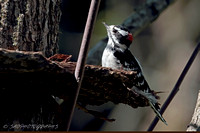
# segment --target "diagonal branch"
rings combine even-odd
[[[179,90],[179,88],[187,73],[190,68],[200,49],[200,42],[199,42],[196,47],[187,63],[180,76],[178,80],[175,85],[170,94],[163,105],[160,111],[161,114],[163,114],[166,109],[173,99]],[[156,116],[148,129],[148,131],[152,131],[154,129],[158,122],[158,118]]]
[[[70,115],[69,121],[67,125],[67,130],[68,132],[71,123],[73,114],[78,97],[79,93],[82,83],[84,73],[85,69],[86,60],[89,47],[91,37],[95,21],[96,21],[96,17],[98,13],[99,7],[101,0],[91,0],[90,8],[89,11],[86,24],[85,27],[84,34],[82,40],[81,47],[79,53],[78,59],[75,71],[75,77],[77,81],[78,85],[75,91],[76,92],[74,97],[73,106],[71,107],[72,113]]]

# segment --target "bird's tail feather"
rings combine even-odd
[[[149,100],[149,103],[152,109],[153,109],[157,116],[161,121],[167,125],[169,125],[167,123],[158,110],[158,108],[157,110],[155,106],[157,106]]]

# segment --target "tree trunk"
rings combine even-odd
[[[47,74],[42,73],[39,77],[37,77],[38,73],[33,70],[33,73],[26,72],[20,73],[12,73],[4,72],[0,77],[1,84],[0,88],[1,96],[0,107],[1,105],[0,118],[1,116],[0,125],[0,131],[12,131],[21,130],[38,131],[45,130],[43,131],[56,130],[66,130],[66,122],[67,116],[69,112],[66,112],[68,105],[63,107],[59,106],[52,97],[49,91],[44,91],[43,88],[49,89],[48,84],[41,84],[41,79],[46,78]],[[60,5],[62,0],[0,0],[0,47],[3,48],[19,51],[41,51],[45,57],[49,57],[57,53],[58,49],[58,41],[59,25],[61,14]],[[25,65],[35,66],[35,62],[29,62]],[[59,79],[56,74],[51,82]],[[14,90],[5,89],[11,85],[15,85],[10,88],[14,88]],[[1,56],[4,61],[1,65],[8,60]],[[36,83],[32,84],[33,79],[37,79]],[[17,78],[13,83],[12,78]],[[19,58],[17,55],[13,55],[14,57]],[[17,60],[13,60],[12,62],[17,62]],[[21,70],[21,67],[17,68]],[[18,91],[19,89],[24,91]],[[38,88],[39,90],[35,89]]]
[[[59,23],[61,15],[60,4],[60,0],[2,0],[0,3],[1,8],[0,13],[1,20],[0,25],[0,47],[3,48],[18,50],[23,51],[42,51],[45,56],[48,57],[54,55],[58,50],[58,37]]]

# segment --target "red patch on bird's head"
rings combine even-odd
[[[129,32],[127,39],[132,42],[133,40],[133,35],[130,33]]]

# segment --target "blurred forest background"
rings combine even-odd
[[[135,37],[130,49],[140,62],[143,68],[144,74],[151,88],[156,91],[164,91],[165,93],[160,94],[161,99],[160,100],[161,105],[163,104],[176,82],[193,51],[200,36],[200,0],[177,0],[163,12],[161,14],[155,21]],[[97,110],[106,114],[110,118],[114,118],[117,120],[113,122],[108,122],[97,119],[81,110],[76,109],[71,126],[70,130],[73,131],[95,130],[100,131],[146,131],[155,116],[155,115],[150,107],[139,108],[135,109],[123,104],[115,105],[112,103],[108,103],[101,106],[88,106],[89,109]],[[178,93],[163,115],[169,125],[167,126],[160,122],[159,122],[154,131],[184,131],[187,129],[187,125],[190,123],[195,106],[198,93],[200,86],[200,62],[199,64],[200,55],[198,55],[181,86]],[[78,54],[86,20],[90,4],[90,0],[75,1],[73,0],[63,0],[62,5],[62,16],[60,26],[60,40],[59,45],[60,49],[60,53],[69,54],[73,56],[73,60],[76,61]],[[137,6],[144,4],[145,0],[102,0],[101,3],[91,42],[91,48],[100,40],[107,36],[106,30],[102,23],[104,21],[109,24],[119,25],[132,13]]]

